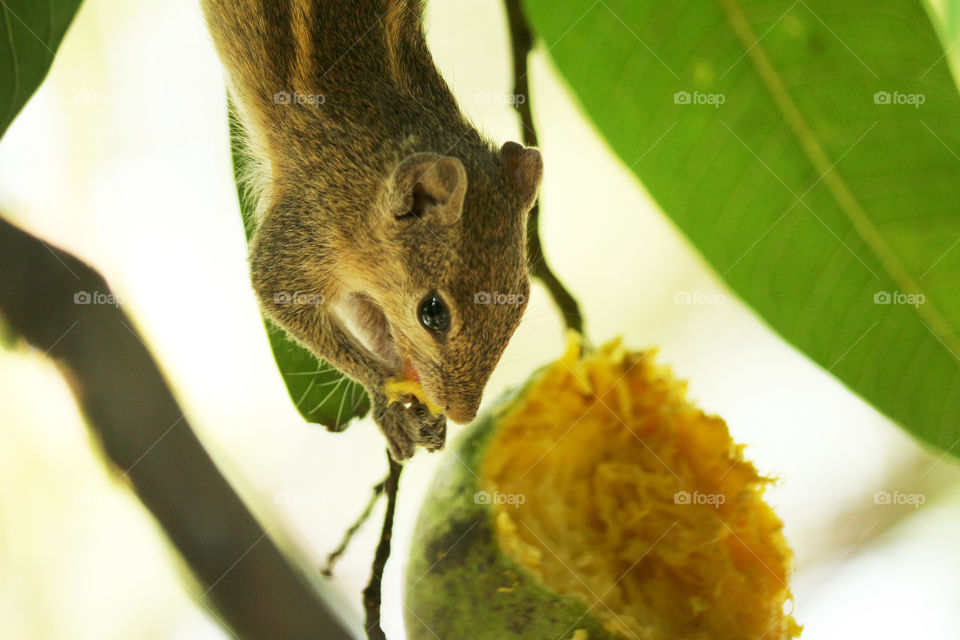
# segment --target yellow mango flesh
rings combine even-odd
[[[431,402],[424,391],[421,384],[417,381],[409,379],[397,378],[392,378],[385,383],[384,390],[390,403],[397,402],[402,402],[405,396],[409,395],[414,397],[430,411],[435,416],[440,416],[443,412],[441,407]]]
[[[616,341],[581,358],[579,344],[572,339],[566,354],[537,377],[499,421],[482,461],[479,485],[492,496],[495,535],[500,549],[552,592],[580,599],[611,635],[648,640],[682,640],[785,639],[798,637],[801,630],[789,613],[792,598],[788,585],[793,557],[782,534],[782,523],[762,497],[770,480],[761,476],[732,440],[723,419],[703,413],[687,400],[685,384],[674,379],[669,370],[654,363],[652,352],[626,352]]]

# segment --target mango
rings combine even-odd
[[[756,640],[783,640],[799,637],[801,629],[792,616],[792,596],[788,586],[793,556],[783,536],[783,524],[762,496],[772,480],[761,476],[732,440],[725,422],[698,409],[686,398],[686,386],[655,360],[655,351],[627,351],[618,340],[584,353],[578,336],[572,333],[565,354],[476,420],[448,451],[430,488],[417,521],[406,574],[405,622],[410,640]]]

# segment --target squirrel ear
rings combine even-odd
[[[537,149],[523,146],[513,141],[504,143],[500,151],[501,165],[511,186],[515,188],[523,201],[525,210],[531,208],[536,200],[543,173],[543,164],[541,155]]]
[[[458,158],[431,153],[418,153],[407,157],[398,165],[393,174],[390,197],[391,203],[391,215],[396,218],[424,218],[433,217],[443,224],[451,224],[460,219],[467,185],[467,176],[464,166]]]

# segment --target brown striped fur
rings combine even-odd
[[[416,372],[430,400],[458,422],[470,421],[476,412],[486,381],[520,320],[529,290],[525,249],[526,215],[535,198],[542,171],[539,152],[509,142],[499,150],[466,121],[430,56],[422,28],[422,5],[416,0],[200,0],[252,155],[257,160],[258,226],[250,256],[252,282],[265,312],[301,343],[363,385],[372,397],[375,418],[397,459],[409,457],[418,443],[435,450],[444,444],[445,417],[434,418],[417,402],[388,404],[382,387],[388,378]],[[451,308],[452,328],[439,340],[418,323],[417,309],[425,294],[436,290]],[[484,292],[518,295],[524,301],[512,305],[475,303]],[[322,304],[287,304],[283,293],[323,300]]]

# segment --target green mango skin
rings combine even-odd
[[[453,451],[447,452],[429,489],[416,523],[406,575],[405,622],[408,640],[569,640],[577,629],[587,629],[589,640],[623,640],[621,636],[606,631],[592,613],[602,609],[599,603],[593,609],[576,598],[556,595],[499,550],[494,527],[495,512],[491,505],[474,503],[474,494],[479,491],[478,478],[486,450],[501,417],[526,389],[507,394],[493,409],[476,420],[453,445]],[[500,591],[503,586],[512,590]]]

